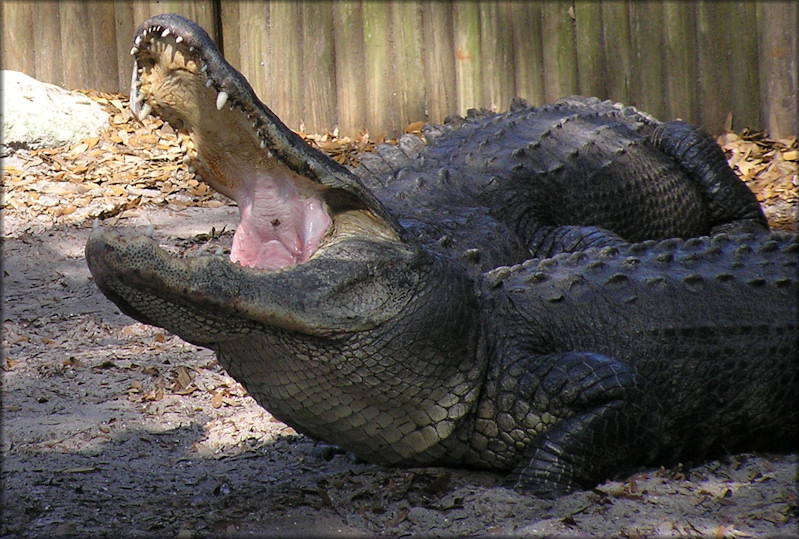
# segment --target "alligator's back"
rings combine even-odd
[[[585,447],[568,447],[568,459],[610,459],[609,470],[626,463],[660,463],[736,450],[771,449],[796,449],[799,418],[799,279],[799,244],[796,236],[729,237],[721,236],[685,241],[669,240],[560,256],[495,271],[486,279],[490,307],[487,322],[495,357],[485,393],[497,409],[510,398],[545,418],[560,418],[537,440],[532,434],[524,445],[526,455],[565,437],[572,444],[581,439]],[[524,415],[515,418],[516,425],[531,421]],[[512,413],[521,407],[504,405]],[[502,390],[513,386],[515,393]]]
[[[713,226],[739,219],[751,219],[766,227],[756,199],[731,172],[720,150],[710,136],[686,124],[664,124],[633,108],[591,98],[572,97],[537,109],[521,103],[507,114],[475,113],[468,119],[451,120],[445,127],[432,126],[425,133],[429,141],[427,146],[410,138],[401,139],[399,148],[381,147],[376,154],[362,156],[361,176],[407,227],[436,240],[445,235],[464,241],[463,249],[487,247],[476,242],[497,238],[487,229],[505,226],[505,236],[514,236],[535,254],[546,254],[547,236],[554,227],[591,225],[607,229],[629,241],[675,237],[693,237],[710,233]],[[462,222],[467,214],[486,215],[483,221]],[[458,222],[459,232],[443,224],[448,218]],[[691,145],[692,153],[687,157],[681,145]],[[501,260],[506,265],[522,260]],[[691,170],[699,162],[704,170]]]

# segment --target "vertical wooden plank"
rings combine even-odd
[[[525,98],[534,105],[542,105],[545,101],[541,15],[541,1],[534,0],[527,2],[511,2],[511,17],[514,22],[511,27],[513,38],[513,43],[515,87],[517,96]]]
[[[453,6],[453,31],[455,47],[456,103],[456,112],[463,115],[467,109],[481,106],[484,102],[482,91],[482,62],[480,40],[480,3],[467,0],[456,0]]]
[[[301,97],[301,57],[299,51],[299,40],[297,26],[300,19],[299,7],[298,3],[278,1],[270,4],[270,31],[272,43],[272,72],[267,75],[274,78],[274,95],[271,107],[289,127],[295,130],[299,129],[302,104]]]
[[[115,43],[117,60],[117,90],[129,95],[130,89],[131,73],[133,62],[130,54],[130,50],[132,46],[132,37],[140,21],[135,21],[132,0],[119,0],[114,2]]]
[[[711,133],[717,133],[722,130],[727,116],[731,109],[728,34],[727,22],[729,5],[713,1],[701,0],[697,6],[698,54],[700,79],[699,92],[700,104],[698,122]]]
[[[762,29],[760,47],[761,67],[760,71],[764,127],[772,137],[786,137],[799,134],[799,103],[797,103],[797,90],[799,83],[797,49],[797,38],[799,11],[795,2],[764,2],[758,6],[758,20]]]
[[[398,129],[403,130],[408,123],[415,121],[426,121],[424,69],[422,59],[422,39],[423,39],[421,6],[419,1],[406,1],[390,3],[394,41],[395,89],[398,105]]]
[[[58,3],[54,1],[36,2],[36,23],[28,27],[32,32],[33,41],[35,45],[31,51],[34,64],[35,72],[29,74],[39,80],[63,86],[64,82],[63,62],[60,23],[60,9]],[[3,27],[17,25],[17,21],[11,20],[9,25],[4,24]],[[9,41],[4,39],[3,45],[12,45]],[[8,56],[4,60],[8,60]]]
[[[363,15],[365,58],[366,92],[366,116],[367,126],[371,134],[378,138],[394,132],[398,127],[393,109],[391,97],[394,92],[393,87],[394,83],[392,75],[393,69],[389,43],[393,41],[393,36],[390,18],[390,10],[385,2],[377,0],[365,0],[362,7]]]
[[[563,2],[543,2],[542,7],[542,27],[547,29],[543,36],[544,64],[544,84],[546,101],[550,102],[578,92],[577,75],[577,68],[573,28],[573,20],[570,11],[571,3]]]
[[[632,44],[635,60],[632,70],[631,103],[649,112],[656,117],[661,118],[666,115],[663,57],[663,31],[662,27],[663,11],[661,2],[631,2],[630,7],[630,21]]]
[[[68,89],[74,89],[83,87],[86,81],[90,80],[91,75],[88,60],[93,52],[91,41],[86,35],[87,31],[84,24],[89,16],[89,5],[79,0],[64,0],[59,4],[61,25],[61,38],[63,55],[64,87]]]
[[[601,7],[604,40],[603,55],[603,62],[605,69],[607,95],[610,99],[630,104],[631,98],[631,76],[634,59],[629,16],[629,3],[626,1],[602,2]]]
[[[678,0],[669,0],[663,3],[666,76],[666,115],[663,119],[681,118],[686,121],[695,122],[698,117],[698,92],[696,26],[695,3]]]
[[[367,128],[364,101],[366,93],[364,38],[363,16],[361,3],[355,0],[336,2],[333,7],[336,89],[338,127],[342,135],[355,136]]]
[[[20,2],[4,0],[3,5],[2,43],[3,63],[3,69],[19,71],[33,77],[37,77],[36,68],[34,40],[35,34],[30,30],[34,25],[34,6],[32,2]],[[50,20],[49,27],[51,31],[59,32],[58,21]],[[55,67],[44,68],[44,72],[57,72]]]
[[[244,22],[239,15],[239,6],[244,2],[220,2],[219,8],[220,30],[223,37],[225,58],[232,66],[241,71],[242,40],[241,27]]]
[[[424,25],[423,36],[424,52],[423,56],[426,103],[426,112],[431,122],[441,122],[448,115],[452,114],[457,111],[456,98],[456,86],[452,2],[423,2],[423,15]]]
[[[733,112],[733,129],[739,131],[746,127],[757,129],[761,125],[759,100],[760,90],[758,73],[759,55],[758,50],[757,5],[750,0],[738,0],[731,5],[728,14],[730,21],[729,29],[730,33],[731,104]]]
[[[581,95],[603,97],[607,96],[606,78],[604,74],[603,49],[604,51],[601,4],[594,0],[576,0],[574,4],[574,10],[576,41],[576,51],[578,90]]]
[[[82,88],[91,88],[102,91],[116,91],[118,84],[117,52],[115,44],[117,40],[115,22],[115,12],[112,0],[92,1],[88,18],[84,23],[90,38],[92,50],[89,57],[84,59],[89,65],[89,79],[83,81]]]
[[[333,128],[335,121],[335,52],[333,46],[333,28],[332,3],[326,0],[311,2],[304,2],[301,6],[301,19],[302,29],[300,45],[302,64],[293,67],[302,74],[302,91],[296,98],[302,101],[302,111],[301,122],[308,131],[321,133]]]
[[[275,97],[275,82],[276,76],[274,71],[270,25],[270,4],[249,2],[240,2],[238,16],[239,26],[239,44],[240,52],[239,56],[240,70],[247,78],[256,94],[270,109],[274,107]],[[279,115],[280,111],[274,111]]]
[[[481,56],[483,60],[483,101],[482,106],[494,111],[500,111],[507,110],[511,99],[515,95],[514,60],[512,45],[513,33],[507,30],[515,24],[510,17],[509,2],[484,2],[480,3],[481,45]]]

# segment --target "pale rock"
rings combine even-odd
[[[21,148],[29,149],[52,148],[76,143],[88,137],[95,136],[108,125],[108,115],[101,106],[82,94],[66,90],[55,85],[41,82],[22,73],[4,69],[0,74],[0,88],[2,88],[2,148],[0,154],[5,155]]]

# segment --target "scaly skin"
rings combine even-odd
[[[230,259],[220,256],[180,258],[169,255],[151,239],[95,228],[86,246],[86,258],[97,286],[127,314],[216,351],[220,362],[267,410],[299,431],[342,446],[370,461],[388,465],[445,464],[511,471],[507,484],[544,493],[588,486],[632,464],[667,462],[686,455],[686,439],[701,457],[719,448],[796,447],[797,239],[769,235],[754,198],[716,158],[722,154],[707,135],[685,124],[662,124],[633,109],[577,98],[536,110],[520,104],[509,115],[473,114],[471,119],[429,129],[430,146],[403,137],[398,148],[380,147],[357,176],[301,142],[257,99],[244,78],[229,67],[201,28],[178,16],[158,16],[143,23],[134,39],[133,109],[137,114],[159,113],[181,133],[193,164],[211,186],[236,199],[243,211]],[[634,243],[628,241],[726,230],[761,230],[758,235]]]

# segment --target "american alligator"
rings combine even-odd
[[[148,234],[135,236],[95,227],[86,246],[86,258],[97,285],[125,313],[215,351],[221,364],[273,415],[314,438],[337,444],[372,462],[388,465],[448,465],[509,471],[507,485],[547,493],[590,486],[631,466],[754,448],[795,449],[799,398],[797,379],[797,238],[768,234],[760,207],[727,167],[709,136],[684,123],[661,123],[639,111],[596,100],[569,98],[554,106],[531,108],[520,103],[508,114],[478,113],[426,131],[429,145],[405,136],[395,150],[385,146],[355,174],[306,144],[258,100],[246,80],[227,63],[203,29],[180,16],[150,18],[135,32],[132,107],[138,115],[159,114],[183,135],[191,163],[211,186],[237,201],[241,213],[230,256],[177,257],[164,252]]]

